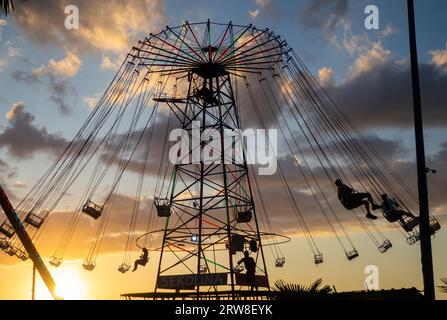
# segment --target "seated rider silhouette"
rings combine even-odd
[[[412,228],[408,227],[406,222],[403,217],[405,216],[417,219],[419,218],[415,216],[410,212],[399,209],[399,205],[397,201],[393,198],[389,198],[387,194],[383,194],[381,197],[383,201],[381,206],[383,213],[384,217],[390,222],[395,222],[399,220],[403,228],[407,231],[412,231]]]
[[[377,216],[373,215],[370,210],[369,204],[371,204],[373,211],[382,207],[376,204],[375,204],[370,193],[361,193],[357,192],[353,189],[346,185],[339,179],[335,181],[338,191],[338,198],[344,207],[348,210],[352,210],[361,206],[365,206],[367,212],[366,217],[373,220],[377,219]]]
[[[133,268],[132,272],[136,271],[138,267],[138,265],[145,266],[147,264],[148,260],[148,250],[145,248],[142,249],[143,253],[141,254],[139,259],[135,260],[134,264],[134,268]]]
[[[258,286],[256,282],[256,278],[255,274],[256,270],[256,264],[255,260],[251,257],[250,258],[249,253],[248,251],[244,251],[244,258],[243,258],[238,262],[237,266],[239,266],[243,262],[246,270],[246,281],[249,286],[251,286],[251,290],[252,292],[254,288],[258,291]]]

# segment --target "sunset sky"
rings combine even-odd
[[[207,20],[244,25],[252,23],[261,29],[268,27],[289,43],[337,104],[416,193],[416,170],[410,80],[406,1],[332,0],[229,0],[225,1],[137,0],[119,1],[79,0],[29,0],[24,3],[17,0],[15,11],[8,17],[0,17],[0,185],[6,189],[13,205],[21,200],[79,129],[111,81],[130,48],[150,33],[157,33],[166,26],[179,26],[185,21],[198,22]],[[393,243],[393,248],[385,254],[379,253],[365,233],[341,206],[335,209],[344,217],[348,231],[360,253],[359,260],[347,261],[327,227],[312,217],[312,208],[303,202],[325,257],[325,264],[315,266],[304,239],[291,225],[291,216],[278,198],[276,181],[264,180],[262,187],[277,232],[290,235],[293,240],[282,247],[286,260],[285,268],[274,268],[273,258],[267,253],[270,278],[306,284],[318,278],[340,290],[364,290],[365,266],[378,265],[380,273],[380,288],[422,287],[419,245],[408,246],[401,234],[380,218],[377,225]],[[443,227],[433,240],[435,283],[440,286],[439,278],[447,277],[446,227],[447,217],[447,89],[447,3],[442,0],[416,1],[416,18],[425,132],[427,165],[439,172],[428,176],[431,212],[437,217]],[[61,268],[50,268],[63,295],[69,299],[120,299],[120,293],[153,291],[157,265],[157,254],[152,255],[148,265],[137,272],[122,274],[116,270],[121,262],[128,221],[125,215],[133,202],[134,180],[129,180],[120,191],[116,215],[111,218],[95,270],[87,273],[82,266],[97,225],[83,216]],[[32,265],[30,261],[21,262],[0,252],[0,299],[30,299]],[[36,244],[46,261],[52,254],[66,226],[70,212],[74,208],[69,195]],[[77,4],[80,14],[80,30],[64,29],[64,7],[69,4]],[[364,26],[364,8],[372,3],[380,9],[380,30],[366,30]],[[152,155],[143,204],[149,210],[153,193],[158,158]],[[44,284],[38,283],[38,298],[50,298]],[[437,298],[446,299],[447,295],[437,291]],[[139,251],[131,256],[137,258]]]

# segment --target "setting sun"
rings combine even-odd
[[[59,297],[65,300],[81,300],[87,298],[87,292],[85,283],[81,275],[79,270],[74,266],[67,266],[67,267],[59,269],[52,271],[57,287],[56,291]],[[37,295],[38,299],[52,299],[52,297],[41,280],[40,278],[37,287]]]

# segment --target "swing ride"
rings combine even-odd
[[[195,292],[197,296],[224,293],[233,297],[246,284],[237,263],[248,250],[257,263],[256,278],[261,290],[269,290],[268,266],[287,268],[286,260],[280,245],[292,239],[275,232],[278,213],[289,214],[287,226],[303,237],[310,251],[299,253],[304,257],[310,256],[316,266],[326,262],[314,230],[313,219],[302,205],[303,193],[312,203],[312,214],[321,217],[348,262],[360,256],[346,224],[346,216],[352,215],[379,253],[387,253],[394,246],[382,231],[384,226],[392,225],[410,246],[418,241],[417,220],[405,216],[405,224],[391,218],[385,223],[365,219],[363,211],[357,208],[345,213],[337,199],[333,181],[341,179],[353,187],[369,192],[377,200],[384,192],[397,199],[403,210],[417,213],[418,199],[410,188],[330,98],[288,43],[269,29],[259,29],[252,25],[221,24],[208,21],[203,23],[185,23],[177,27],[167,27],[159,33],[152,34],[132,48],[101,98],[71,142],[14,209],[34,244],[51,232],[53,216],[59,215],[67,203],[75,203],[72,213],[66,215],[65,226],[49,262],[54,268],[61,265],[78,229],[92,223],[97,230],[91,234],[91,244],[82,266],[86,271],[94,271],[103,242],[107,240],[111,217],[128,218],[126,238],[121,249],[124,257],[116,270],[124,274],[133,266],[132,256],[136,248],[145,248],[159,259],[154,292]],[[244,129],[255,126],[265,129],[277,128],[281,147],[277,155],[277,173],[271,177],[257,175],[253,166],[247,165],[246,150],[224,148],[223,133],[225,129]],[[220,132],[220,147],[213,151],[221,158],[219,164],[170,162],[169,133],[173,128],[183,128],[190,136],[195,120],[201,124],[201,133],[212,128]],[[6,220],[0,225],[0,248],[7,254],[26,261],[27,253],[13,226]],[[123,212],[117,209],[121,196],[133,188],[132,205]],[[279,199],[269,202],[269,190],[262,189],[273,180]],[[430,232],[433,237],[441,226],[435,217],[430,218]],[[229,153],[240,161],[228,162],[226,158]],[[205,149],[206,143],[196,141],[196,148]],[[195,150],[190,148],[185,157],[189,157]]]

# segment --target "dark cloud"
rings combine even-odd
[[[304,29],[307,30],[313,29],[323,33],[327,40],[341,24],[348,21],[348,14],[349,4],[348,0],[308,0],[304,7],[298,4],[291,8],[290,4],[283,6],[277,1],[272,1],[265,3],[265,5],[258,9],[257,19],[287,20],[300,26]]]
[[[18,102],[12,105],[11,110],[7,113],[7,117],[9,124],[4,131],[0,133],[0,148],[4,148],[13,157],[21,159],[31,157],[34,153],[41,152],[48,152],[52,154],[58,154],[68,142],[64,138],[60,136],[48,133],[47,129],[42,127],[38,127],[33,123],[35,119],[33,115],[25,110],[25,106],[23,102]]]
[[[403,65],[392,62],[374,65],[370,70],[361,72],[356,76],[342,84],[326,88],[329,94],[341,109],[353,122],[359,128],[396,127],[407,128],[413,125],[411,82],[411,74],[408,64]],[[447,85],[447,75],[434,65],[430,64],[420,64],[420,74],[424,121],[425,127],[447,127],[447,93],[445,89]]]
[[[59,80],[50,73],[48,76],[48,87],[50,94],[50,100],[57,105],[59,111],[64,114],[68,114],[71,112],[72,108],[68,101],[71,101],[73,97],[76,97],[76,91],[74,87],[71,83],[66,80]]]
[[[300,12],[299,17],[299,24],[305,28],[320,28],[326,30],[332,30],[338,26],[342,20],[347,19],[348,7],[348,0],[310,0],[308,4],[305,9]]]
[[[71,104],[77,97],[76,91],[73,85],[66,79],[62,78],[57,75],[49,68],[43,66],[28,72],[21,70],[13,70],[11,73],[12,78],[18,82],[22,82],[28,85],[40,84],[45,83],[49,92],[49,98],[57,107],[58,111],[64,114],[70,113],[72,109]]]
[[[1,159],[0,160],[0,184],[8,196],[10,200],[10,201],[15,202],[17,199],[17,197],[11,188],[12,184],[12,179],[14,179],[17,175],[17,169],[16,167],[12,167],[5,161]],[[3,216],[0,220],[1,221],[3,221]]]

